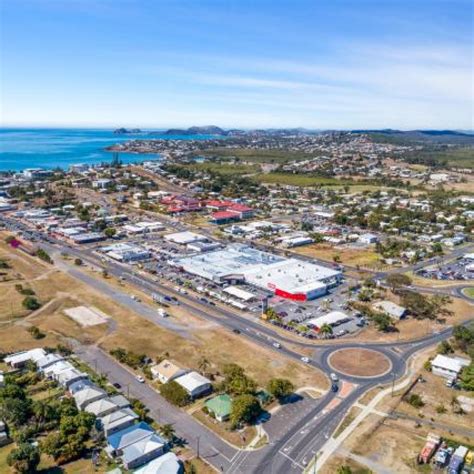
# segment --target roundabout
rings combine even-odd
[[[381,352],[376,350],[357,347],[351,348],[343,348],[335,351],[330,354],[327,361],[329,366],[335,371],[345,376],[360,378],[376,378],[381,377],[391,371],[392,367],[392,362],[386,355]]]

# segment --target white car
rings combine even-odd
[[[142,376],[138,375],[137,374],[136,379],[139,383],[144,383],[145,381],[145,380]]]
[[[332,373],[331,372],[330,377],[333,382],[338,382],[339,380],[338,376],[334,373]]]
[[[274,342],[273,345],[274,347],[279,349],[280,347],[281,349],[281,344],[277,342]]]
[[[304,356],[302,358],[301,356],[301,361],[306,362],[304,363],[309,363],[310,361],[310,359],[308,357]]]

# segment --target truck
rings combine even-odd
[[[436,466],[441,468],[445,466],[448,460],[449,455],[448,451],[446,447],[443,447],[438,450],[434,459],[434,462]]]
[[[426,442],[420,453],[418,457],[418,462],[421,464],[428,464],[436,451],[441,442],[441,438],[437,435],[433,433],[428,433],[427,437]]]
[[[462,474],[470,474],[474,473],[474,451],[470,450],[467,454],[465,460],[462,472]]]
[[[459,474],[461,470],[462,465],[467,454],[469,450],[464,446],[459,446],[454,452],[452,457],[449,463],[447,472],[450,474]]]

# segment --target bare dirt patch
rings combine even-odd
[[[377,376],[386,373],[391,367],[391,362],[386,356],[379,352],[373,350],[357,348],[350,348],[348,349],[342,349],[335,352],[330,356],[329,361],[330,365],[337,371],[351,376],[368,377]]]
[[[96,308],[92,307],[78,306],[80,307],[71,308],[64,310],[65,314],[82,326],[92,326],[105,323],[108,321],[109,317],[105,314]]]

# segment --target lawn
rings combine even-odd
[[[463,290],[463,293],[467,296],[471,298],[474,298],[474,287],[470,287]]]

